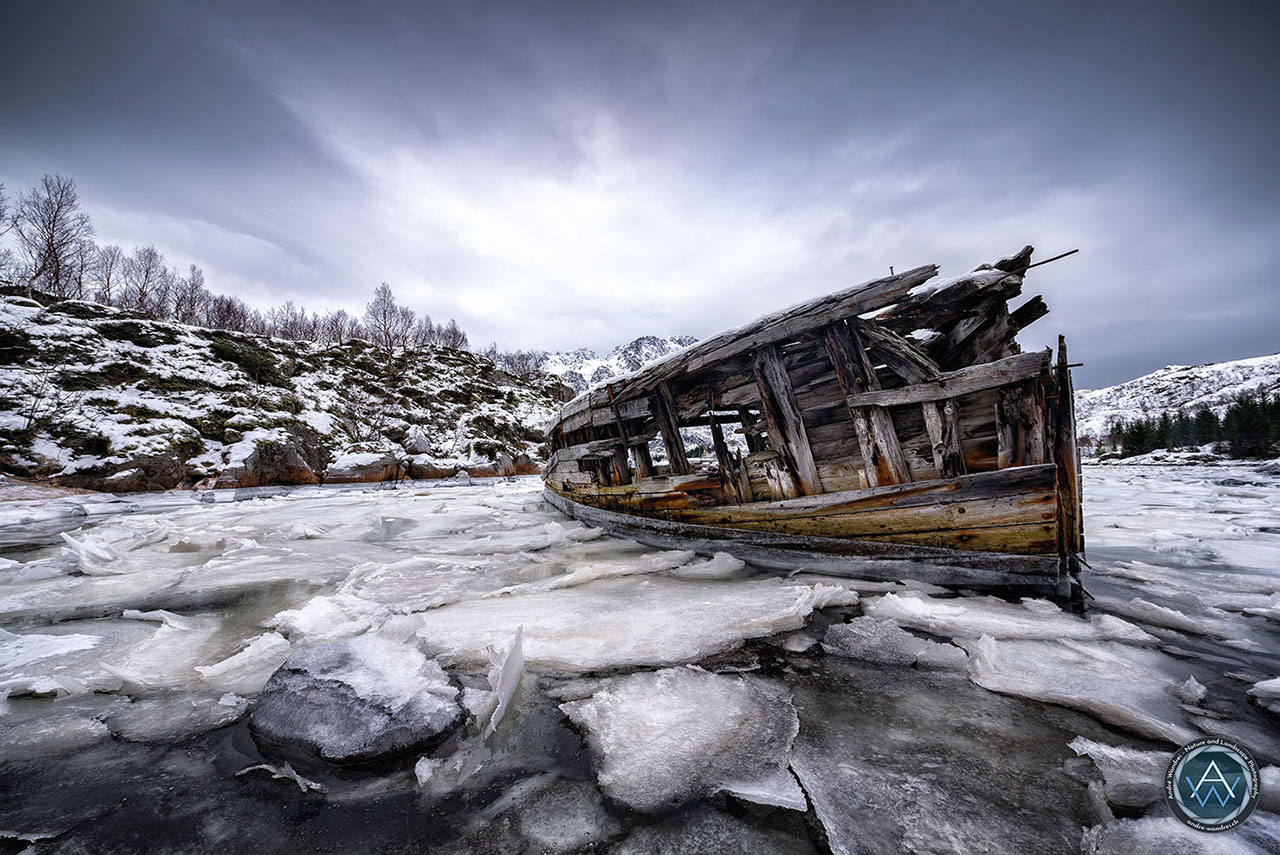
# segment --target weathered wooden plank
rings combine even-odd
[[[718,521],[717,509],[698,509],[679,515],[679,519],[702,524],[721,524],[740,528],[834,537],[861,538],[931,532],[944,533],[971,529],[1052,523],[1058,514],[1056,493],[1050,489],[1031,493],[948,504],[865,510],[854,513],[829,513],[761,519]]]
[[[1056,526],[1052,523],[1038,523],[1025,525],[969,529],[944,532],[925,532],[863,537],[857,539],[869,541],[892,541],[896,543],[959,549],[967,549],[1027,555],[1050,554],[1056,550]]]
[[[664,381],[657,384],[652,393],[650,404],[665,445],[672,473],[678,475],[688,474],[691,469],[681,435],[670,390],[668,384]]]
[[[714,551],[730,551],[759,566],[791,572],[800,567],[830,574],[896,580],[908,577],[939,584],[982,584],[997,585],[1055,582],[1058,574],[1058,557],[976,552],[965,549],[950,549],[875,541],[799,536],[696,525],[653,518],[641,518],[587,506],[548,490],[545,498],[569,516],[660,548],[695,548],[708,554]]]
[[[988,363],[976,365],[943,374],[941,379],[895,389],[871,391],[846,396],[846,402],[850,407],[869,406],[897,406],[942,400],[1011,384],[1034,377],[1048,369],[1048,350],[1014,355]]]
[[[831,321],[866,313],[894,303],[914,288],[936,275],[937,266],[929,265],[889,277],[868,282],[764,317],[746,326],[707,339],[618,383],[616,391],[621,399],[653,390],[658,383],[682,374],[696,372],[738,355],[787,340],[804,331]]]
[[[1015,466],[1036,465],[1044,462],[1046,451],[1043,396],[1039,381],[1028,381],[1000,389],[997,410],[998,467],[1005,468]]]
[[[902,454],[890,414],[882,409],[851,406],[849,410],[866,468],[867,479],[872,486],[897,483],[909,480],[908,468]],[[824,340],[839,387],[847,399],[851,396],[879,389],[879,382],[855,330],[841,321],[824,328]]]
[[[1052,463],[972,474],[953,479],[938,479],[926,482],[913,482],[776,501],[763,501],[721,509],[725,519],[762,519],[776,517],[812,515],[816,513],[854,513],[860,510],[945,505],[1025,493],[1040,492],[1055,489],[1056,468]]]
[[[952,478],[964,474],[966,469],[959,441],[956,414],[957,405],[953,398],[938,402],[927,402],[921,405],[921,409],[925,424],[936,469],[941,478]]]
[[[925,352],[898,334],[872,321],[855,319],[851,322],[861,338],[891,371],[912,383],[939,379],[942,375],[939,367]]]
[[[708,399],[708,411],[707,416],[712,437],[712,443],[723,484],[732,501],[737,502],[743,501],[740,492],[737,475],[737,467],[728,447],[715,412],[715,395],[713,387],[708,387],[707,391]]]
[[[630,450],[635,467],[637,477],[643,479],[652,478],[655,474],[655,468],[651,456],[648,443],[633,445]]]
[[[1082,555],[1084,551],[1084,532],[1081,508],[1081,476],[1076,437],[1073,388],[1069,367],[1065,337],[1059,335],[1057,361],[1054,373],[1056,398],[1054,412],[1056,422],[1053,439],[1053,451],[1056,467],[1057,487],[1060,495],[1058,524],[1059,542],[1059,553],[1064,556]]]
[[[813,458],[804,424],[789,377],[776,345],[767,345],[756,352],[755,368],[762,406],[771,442],[795,480],[797,490],[802,496],[822,493],[821,483]]]

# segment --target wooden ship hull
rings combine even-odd
[[[886,579],[912,578],[942,584],[1061,585],[1076,573],[1084,547],[1070,370],[1062,337],[1056,351],[1020,352],[1016,333],[1049,311],[1039,296],[1010,311],[1007,302],[1021,293],[1032,250],[1027,249],[942,285],[930,286],[938,267],[922,267],[823,297],[706,340],[567,403],[551,431],[545,496],[568,515],[657,545],[728,551],[762,565]],[[711,438],[701,457],[690,455],[680,429],[698,428]]]

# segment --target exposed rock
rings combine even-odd
[[[358,452],[341,455],[331,463],[326,472],[325,481],[331,483],[368,483],[397,480],[404,470],[399,457],[391,452]]]
[[[215,486],[219,488],[252,487],[282,484],[287,485],[319,484],[320,479],[308,460],[305,446],[294,442],[278,442],[265,440],[257,442],[254,450],[240,465],[226,467],[218,477]]]
[[[463,721],[463,710],[457,701],[458,691],[438,663],[425,657],[413,646],[389,641],[375,635],[367,635],[302,650],[292,655],[265,685],[251,719],[251,731],[265,746],[299,748],[334,764],[354,764],[390,758],[423,750],[438,742]]]

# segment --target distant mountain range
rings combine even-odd
[[[618,346],[602,357],[592,350],[587,348],[565,351],[548,352],[542,366],[543,370],[556,376],[578,393],[610,378],[632,373],[648,363],[695,343],[697,339],[691,336],[677,335],[663,338],[652,336],[642,336],[626,344]]]
[[[1246,393],[1274,394],[1280,391],[1280,354],[1193,366],[1172,365],[1114,386],[1093,390],[1076,390],[1075,397],[1078,435],[1096,439],[1105,434],[1107,428],[1116,418],[1133,419],[1183,411],[1190,413],[1204,405],[1221,415],[1232,401]]]

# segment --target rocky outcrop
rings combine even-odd
[[[329,455],[316,432],[302,425],[293,425],[278,439],[239,439],[239,443],[253,442],[253,449],[240,463],[229,466],[218,475],[214,486],[218,488],[243,488],[274,485],[303,485],[320,483]]]
[[[249,727],[265,753],[298,750],[337,765],[351,765],[389,759],[423,751],[444,738],[463,722],[464,713],[457,699],[459,694],[439,664],[411,647],[369,634],[344,641],[305,649],[291,655],[261,691]]]
[[[400,455],[387,452],[354,452],[341,455],[330,464],[326,472],[325,481],[331,483],[367,483],[398,480],[406,474],[407,467]]]

